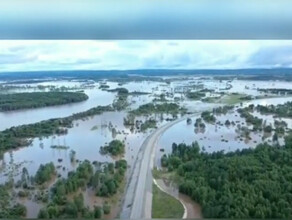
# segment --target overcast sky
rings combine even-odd
[[[199,40],[155,41],[151,40],[139,41],[128,40],[122,41],[0,41],[0,72],[13,71],[50,70],[102,70],[115,69],[119,70],[132,69],[153,69],[157,68],[180,69],[214,69],[237,68],[262,68],[285,67],[292,67],[292,41],[250,41],[230,40],[208,41]]]

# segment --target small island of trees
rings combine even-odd
[[[85,93],[77,92],[32,92],[30,93],[22,93],[4,94],[0,94],[0,111],[10,111],[15,110],[35,108],[51,106],[79,102],[83,101],[88,99],[88,97]]]
[[[108,145],[101,147],[100,148],[100,153],[103,154],[110,154],[112,156],[118,156],[124,153],[125,149],[125,144],[119,140],[115,140],[111,141]]]

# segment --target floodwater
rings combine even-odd
[[[190,144],[193,142],[197,141],[202,150],[206,152],[223,151],[225,152],[238,150],[246,148],[255,147],[260,143],[265,142],[272,143],[273,131],[270,135],[263,132],[251,132],[250,137],[251,139],[242,138],[237,131],[237,125],[246,126],[252,129],[251,125],[246,124],[245,119],[240,117],[239,113],[236,110],[238,109],[239,105],[225,115],[216,115],[216,122],[220,122],[220,124],[215,124],[205,123],[206,127],[204,131],[196,130],[194,126],[195,120],[200,117],[200,115],[192,117],[192,123],[188,124],[184,121],[179,122],[170,128],[161,136],[156,149],[156,164],[160,167],[160,159],[163,154],[170,154],[172,150],[172,143],[183,143]],[[244,103],[243,107],[252,104],[259,105],[281,104],[292,100],[291,96],[286,98],[272,98],[261,100],[256,100]],[[254,112],[253,115],[263,119],[263,121],[266,121],[266,125],[271,125],[273,128],[275,119],[272,115],[262,115],[258,112]],[[282,120],[286,122],[289,129],[292,129],[292,119],[286,118],[276,118],[276,120]],[[235,121],[235,125],[225,126],[225,120]],[[284,138],[279,136],[279,143],[280,145],[284,144]]]
[[[34,175],[41,164],[52,162],[59,167],[58,173],[59,173],[66,178],[68,172],[76,168],[76,163],[71,163],[71,159],[70,155],[72,150],[76,152],[75,157],[76,159],[81,161],[85,160],[103,162],[113,162],[113,159],[109,156],[99,154],[100,147],[114,139],[118,139],[125,142],[126,146],[126,154],[125,156],[130,165],[133,158],[138,151],[139,147],[143,140],[147,135],[147,133],[131,133],[130,129],[123,126],[123,119],[127,114],[124,112],[107,112],[90,118],[86,120],[79,120],[74,122],[74,127],[69,129],[67,134],[58,136],[55,135],[40,139],[39,138],[35,138],[30,146],[11,151],[4,153],[2,161],[2,171],[0,174],[0,180],[5,182],[5,176],[8,176],[8,173],[14,172],[13,176],[16,181],[20,178],[20,172],[24,166],[28,169],[29,175]],[[51,145],[59,145],[68,146],[70,149],[52,149]],[[113,127],[117,131],[113,133]]]
[[[109,156],[99,154],[100,147],[114,139],[118,139],[125,142],[126,149],[124,157],[129,165],[129,172],[142,143],[152,130],[142,133],[136,131],[132,132],[122,124],[127,111],[121,112],[107,112],[82,120],[74,121],[74,127],[68,129],[68,134],[59,136],[55,135],[44,138],[34,138],[30,146],[5,152],[0,162],[0,183],[5,183],[10,177],[16,181],[20,179],[22,167],[26,167],[30,176],[34,175],[41,164],[53,162],[57,168],[57,173],[66,178],[69,171],[74,170],[78,165],[78,161],[85,160],[103,162],[111,162],[115,160]],[[151,94],[141,95],[130,95],[128,99],[130,105],[127,110],[134,109],[143,104],[151,102],[154,98],[158,98],[161,93],[167,93],[166,100],[174,101],[175,97],[179,98],[178,103],[192,112],[199,112],[209,110],[219,105],[185,99],[184,87],[192,87],[203,83],[206,88],[213,88],[219,91],[230,83],[234,86],[229,91],[257,95],[258,91],[252,85],[256,83],[256,87],[267,88],[277,85],[277,88],[292,88],[286,82],[265,82],[239,81],[235,80],[231,82],[214,80],[201,80],[195,77],[184,80],[173,80],[168,84],[164,82],[156,82],[148,81],[124,83],[120,86],[117,82],[103,81],[113,89],[120,87],[126,88],[131,92],[146,92]],[[34,123],[45,119],[64,117],[86,110],[99,105],[108,105],[113,103],[116,93],[99,89],[100,82],[62,81],[50,81],[41,83],[29,84],[30,88],[17,88],[12,92],[30,92],[39,91],[37,85],[47,86],[52,85],[58,88],[65,86],[73,90],[83,90],[89,96],[88,100],[78,103],[43,108],[23,110],[8,112],[0,112],[0,130],[23,124]],[[207,125],[204,133],[195,133],[193,125],[197,117],[192,117],[192,125],[187,125],[186,120],[176,124],[166,131],[160,139],[156,157],[158,161],[162,153],[171,153],[171,144],[184,142],[189,144],[194,141],[198,141],[201,146],[208,152],[219,150],[229,151],[249,147],[253,147],[262,140],[260,136],[251,135],[252,139],[247,143],[238,139],[238,135],[233,127]],[[27,199],[23,202],[28,208],[27,217],[32,218],[36,216],[42,204]],[[268,99],[251,101],[255,104],[277,104],[285,102],[290,98]],[[227,118],[242,123],[246,123],[239,117],[232,113],[225,116],[218,116],[218,120],[224,123]],[[158,126],[167,123],[164,118],[171,117],[164,115],[163,120],[159,120],[160,116],[157,114]],[[70,147],[67,149],[52,149],[51,145],[64,145]],[[75,151],[75,162],[71,162],[71,151]],[[273,117],[265,116],[268,123],[272,123]],[[84,200],[90,203],[90,192]],[[113,213],[119,213],[116,205]],[[16,84],[21,87],[28,84]],[[228,143],[220,139],[228,139]],[[160,152],[161,147],[166,152]],[[142,116],[138,119],[146,120]],[[287,120],[290,127],[291,121]]]

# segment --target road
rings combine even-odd
[[[153,182],[152,172],[154,161],[155,153],[154,149],[161,135],[168,129],[172,126],[184,120],[188,117],[192,117],[196,115],[188,115],[166,124],[157,129],[148,136],[142,144],[133,167],[126,190],[121,213],[119,218],[126,219],[139,219],[137,218],[149,219],[151,218],[152,208],[152,180]]]
[[[191,115],[188,115],[166,124],[157,129],[148,136],[143,143],[139,151],[135,162],[134,163],[126,189],[122,208],[120,218],[125,219],[150,219],[152,211],[152,183],[153,181],[152,172],[154,161],[155,153],[154,149],[161,135],[168,129],[172,126],[184,120],[188,117],[193,117],[199,115],[202,111],[206,110],[210,110],[211,106],[209,106],[205,109],[201,109],[197,112]],[[256,103],[256,101],[251,102],[246,103]]]

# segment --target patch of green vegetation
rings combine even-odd
[[[70,116],[62,118],[58,118],[46,120],[32,124],[22,125],[16,127],[12,127],[0,132],[0,152],[4,152],[6,150],[21,147],[27,146],[31,143],[27,138],[33,138],[53,135],[56,134],[65,134],[68,130],[64,128],[69,128],[73,126],[72,122],[86,117],[100,114],[107,111],[113,111],[113,108],[110,106],[97,106],[86,111],[74,114]]]
[[[115,164],[111,163],[105,164],[103,166],[93,167],[89,161],[85,160],[77,167],[76,171],[72,171],[68,173],[68,179],[59,179],[52,188],[50,201],[47,206],[41,209],[38,215],[39,218],[75,218],[79,217],[88,218],[102,218],[104,214],[110,213],[110,206],[107,202],[102,206],[95,206],[93,211],[84,205],[84,199],[82,193],[75,194],[81,190],[84,190],[88,187],[94,190],[97,196],[110,197],[116,194],[124,179],[127,166],[127,162],[123,160],[116,161]],[[73,194],[73,201],[68,197]]]
[[[105,84],[101,84],[99,87],[99,89],[105,90],[109,88],[110,88],[110,86]]]
[[[160,169],[154,168],[152,171],[153,178],[158,179],[165,179],[173,181],[176,183],[180,180],[176,178],[178,177],[177,176],[175,172],[171,172],[167,170],[163,169]]]
[[[0,111],[9,111],[23,109],[35,108],[51,106],[79,102],[83,101],[88,99],[88,96],[86,94],[78,92],[33,92],[31,93],[24,93],[4,94],[0,94]]]
[[[205,97],[205,93],[201,92],[188,92],[186,95],[187,98],[190,99],[195,100],[199,100],[204,97]]]
[[[152,218],[182,218],[184,211],[184,209],[181,203],[175,198],[162,191],[154,184],[153,183],[152,191],[153,189],[152,208]]]
[[[204,102],[212,103],[216,103],[219,101],[217,100],[221,98],[219,97],[207,97],[202,99],[200,99]]]
[[[203,123],[201,118],[197,118],[194,125],[195,127],[196,128],[201,129],[205,129],[206,125]]]
[[[269,88],[265,89],[258,89],[258,91],[266,93],[274,94],[279,95],[289,95],[287,94],[291,95],[292,94],[292,90],[290,89],[285,89],[281,88],[283,89],[275,88]]]
[[[244,94],[232,93],[230,94],[226,94],[222,95],[219,97],[207,97],[203,99],[202,100],[202,101],[212,103],[220,103],[225,104],[232,105],[245,101],[253,99],[251,98],[253,97]]]
[[[185,108],[181,108],[178,104],[174,103],[167,103],[159,104],[147,103],[149,104],[145,104],[138,107],[140,108],[131,111],[130,113],[134,115],[135,116],[146,115],[158,113],[162,113],[175,114],[182,113],[182,114],[186,113],[186,109]]]
[[[92,127],[91,130],[91,131],[96,130],[98,129],[98,125],[96,125]]]
[[[116,92],[119,94],[117,95],[129,94],[129,91],[125,88],[117,88],[108,90],[110,92]]]
[[[55,167],[53,163],[52,162],[44,165],[41,164],[39,168],[36,173],[35,178],[36,179],[34,179],[37,184],[43,184],[51,179],[55,173]]]
[[[126,126],[134,126],[135,124],[135,116],[132,114],[128,114],[123,120],[124,122],[122,123]]]
[[[69,146],[61,145],[52,145],[51,148],[54,149],[66,150],[69,149]]]
[[[156,121],[154,119],[151,119],[147,120],[143,123],[141,125],[141,131],[143,132],[147,130],[148,129],[152,128],[156,128]]]
[[[228,112],[229,111],[233,109],[234,109],[234,105],[223,105],[225,106],[220,106],[216,108],[213,109],[213,113],[221,115],[220,114],[226,115]]]
[[[262,105],[258,105],[256,106],[256,110],[258,111],[262,114],[273,114],[278,117],[285,117],[292,118],[292,102],[287,102],[283,104],[273,105],[264,106]]]
[[[153,99],[153,102],[165,102],[168,100],[165,98],[165,94],[160,94],[159,96]]]
[[[225,95],[220,99],[219,100],[220,103],[229,104],[231,105],[239,103],[243,101],[250,100],[251,100],[251,97],[244,94],[241,94],[233,93],[231,94],[227,94]]]
[[[152,93],[145,92],[135,91],[131,92],[129,94],[134,96],[143,95],[147,95]]]
[[[127,89],[125,88],[115,88],[117,89],[109,90],[107,91],[117,92],[117,97],[114,102],[113,105],[114,109],[118,110],[119,111],[123,110],[129,105],[128,101],[128,97],[129,93]]]
[[[189,146],[185,144],[173,144],[171,155],[163,157],[163,165],[167,167],[169,171],[175,171],[180,177],[179,191],[188,195],[202,206],[203,214],[205,218],[292,218],[291,197],[292,180],[291,176],[292,170],[292,133],[285,138],[285,145],[280,147],[268,145],[267,143],[260,144],[254,149],[247,149],[239,150],[225,154],[222,152],[207,153],[200,151],[199,145],[196,142]]]
[[[0,218],[16,218],[25,217],[27,211],[25,206],[19,203],[13,204],[12,204],[11,200],[12,200],[11,196],[9,193],[9,192],[11,189],[9,185],[7,184],[5,185],[0,185]]]
[[[210,123],[215,123],[216,119],[216,118],[211,112],[207,111],[203,111],[201,114],[201,117],[205,122]]]
[[[257,130],[261,131],[262,129],[263,120],[262,119],[252,115],[251,113],[250,115],[250,111],[253,111],[254,107],[253,105],[249,105],[249,106],[245,108],[241,108],[237,110],[240,114],[241,117],[245,118],[246,122],[253,125],[253,131],[257,131]]]
[[[100,153],[103,154],[110,154],[112,156],[118,156],[124,153],[125,151],[125,144],[119,140],[114,140],[112,141],[107,145],[103,147],[100,147]]]

